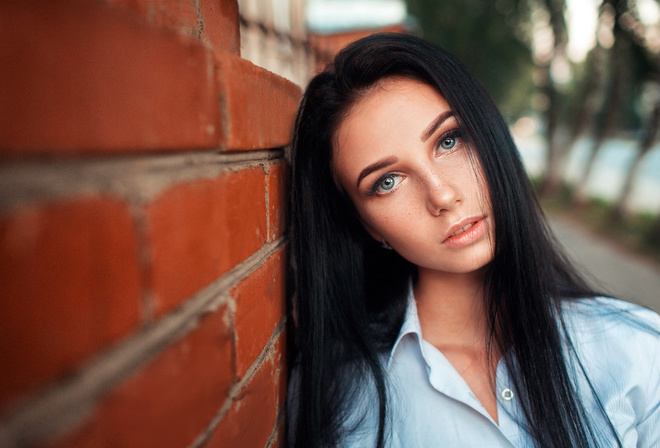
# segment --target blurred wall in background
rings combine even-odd
[[[241,56],[304,87],[313,75],[323,70],[341,48],[355,40],[377,32],[412,32],[416,30],[414,21],[407,15],[405,1],[399,0],[239,0],[241,23]]]

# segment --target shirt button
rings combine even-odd
[[[509,388],[505,388],[507,389],[502,390],[501,395],[504,400],[509,401],[513,398],[513,393]]]

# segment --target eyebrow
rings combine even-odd
[[[424,130],[420,136],[420,140],[425,143],[442,124],[446,120],[454,115],[452,111],[450,110],[444,112],[437,116],[435,120]]]
[[[396,163],[398,159],[395,157],[391,157],[384,159],[367,166],[360,173],[357,180],[357,186],[359,187],[361,181],[367,176],[375,171],[376,171]]]

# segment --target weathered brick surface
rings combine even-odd
[[[235,324],[237,351],[237,375],[242,377],[263,349],[284,313],[284,249],[280,250],[274,254],[260,267],[232,290],[232,295],[236,303]]]
[[[238,55],[240,52],[240,26],[239,28],[238,5],[236,0],[214,0],[200,2],[200,9],[203,22],[203,28],[201,31],[201,39],[212,48],[221,50]]]
[[[237,0],[6,0],[0,4],[0,162],[7,168],[18,161],[20,169],[43,168],[49,157],[69,157],[65,165],[51,164],[44,170],[58,182],[52,189],[22,184],[0,194],[14,199],[0,211],[0,427],[0,443],[15,435],[26,446],[114,448],[188,446],[205,432],[219,412],[229,409],[210,437],[208,446],[264,447],[279,421],[273,446],[284,446],[283,417],[287,380],[284,332],[268,342],[284,315],[284,247],[267,256],[260,250],[285,235],[286,163],[265,152],[255,153],[252,162],[221,156],[225,171],[210,179],[195,157],[149,157],[149,153],[213,150],[262,150],[287,146],[301,91],[297,86],[239,57],[239,22]],[[138,152],[141,156],[134,161],[147,171],[194,160],[185,166],[185,181],[176,173],[168,187],[128,180],[113,167],[112,192],[121,186],[122,198],[109,196],[107,178],[90,175]],[[175,310],[213,283],[215,297],[230,300],[215,310]],[[220,278],[245,260],[247,276],[220,290]],[[249,381],[235,400],[228,394],[241,378]],[[45,409],[47,426],[38,421],[22,425]],[[33,202],[21,204],[20,198],[29,196]],[[112,377],[113,385],[98,380]]]
[[[286,437],[285,424],[285,420],[283,417],[278,425],[274,440],[270,446],[272,448],[286,448]],[[283,413],[284,409],[279,412]]]
[[[94,415],[74,433],[51,445],[55,447],[126,448],[132,447],[149,448],[186,447],[199,436],[225,400],[233,377],[233,353],[231,332],[226,323],[227,308],[223,306],[202,318],[198,327],[164,352],[102,400]]]
[[[134,223],[124,203],[108,197],[91,197],[84,199],[27,207],[5,212],[0,218],[0,326],[0,351],[4,368],[0,369],[0,403],[5,403],[25,391],[69,370],[82,360],[136,328],[139,321],[141,288]]]
[[[149,28],[137,14],[90,0],[34,1],[6,0],[1,4],[0,54],[0,155],[54,154],[178,150],[216,147],[219,143],[219,113],[217,85],[214,81],[213,57],[201,42],[164,29]]]
[[[286,221],[286,197],[285,192],[287,171],[288,165],[283,162],[270,166],[266,178],[266,182],[268,193],[268,208],[269,230],[268,241],[273,241],[282,235],[285,229]]]
[[[272,361],[265,362],[249,383],[241,392],[234,402],[232,407],[218,426],[205,448],[242,447],[264,447],[274,426],[276,418],[276,393],[272,377],[273,373],[273,366]]]
[[[156,26],[166,27],[179,33],[200,39],[210,47],[230,52],[238,55],[240,50],[240,42],[238,12],[238,5],[236,0],[211,0],[207,1],[185,0],[105,0],[111,4],[126,7],[139,13],[146,21]]]
[[[301,96],[301,89],[294,84],[233,54],[222,52],[216,52],[218,67],[218,81],[220,86],[222,107],[224,149],[229,150],[243,150],[284,147],[290,142],[294,118]]]
[[[279,336],[274,348],[274,352],[272,357],[274,364],[274,376],[273,378],[278,395],[278,399],[277,403],[279,408],[284,407],[286,402],[288,379],[286,345],[286,332],[282,332]]]
[[[177,185],[164,192],[146,208],[152,266],[152,284],[156,301],[155,306],[156,314],[161,314],[173,308],[247,258],[262,246],[266,238],[265,185],[264,173],[262,167],[250,167],[237,172],[226,172],[214,179],[204,179]]]
[[[148,23],[158,27],[165,27],[175,31],[180,34],[198,38],[200,33],[198,19],[196,0],[169,0],[165,1],[159,0],[106,0],[107,3],[128,8],[140,14]]]

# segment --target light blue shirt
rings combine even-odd
[[[440,351],[423,339],[414,299],[410,298],[405,320],[388,359],[384,360],[389,383],[390,414],[386,447],[459,447],[464,448],[533,447],[532,439],[525,430],[518,400],[509,381],[504,361],[499,362],[496,372],[497,423],[492,419],[457,371]],[[601,298],[594,300],[567,301],[563,308],[569,334],[593,387],[625,447],[660,448],[660,335],[642,328],[634,321],[641,322],[660,332],[660,316],[649,310],[610,298]],[[372,392],[366,387],[363,398],[351,411],[347,428],[357,426],[341,444],[347,447],[374,447],[377,412]],[[572,369],[578,393],[597,433],[603,434],[612,446],[617,446],[584,377]]]

